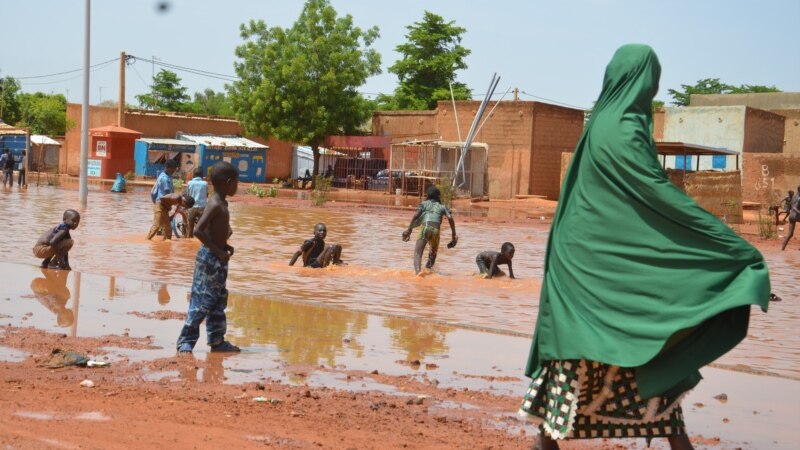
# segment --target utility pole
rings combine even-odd
[[[99,92],[99,97],[98,104],[101,103],[102,103],[102,89],[106,86],[98,86]]]
[[[88,162],[89,95],[90,67],[90,20],[91,0],[85,0],[85,19],[84,42],[84,63],[83,86],[83,92],[81,134],[79,188],[79,194],[80,204],[86,208],[88,199],[88,182],[87,178]]]
[[[516,86],[513,91],[514,95],[513,100],[514,102],[518,101],[519,97],[519,90]]]
[[[117,122],[119,127],[125,127],[124,121],[125,122],[124,116],[125,108],[125,81],[126,59],[126,54],[123,50],[120,54],[119,86],[118,97],[118,113],[117,111],[118,118]]]

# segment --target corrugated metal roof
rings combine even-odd
[[[31,135],[30,138],[31,143],[39,145],[56,145],[60,146],[61,144],[57,141],[47,136],[41,135]]]
[[[136,140],[152,144],[173,145],[182,146],[186,146],[195,145],[195,143],[184,140],[165,138],[141,138]]]
[[[200,144],[203,144],[212,147],[232,147],[258,149],[268,149],[269,147],[243,137],[230,135],[187,134],[180,133],[177,138],[190,141]]]

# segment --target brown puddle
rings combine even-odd
[[[530,338],[481,331],[394,316],[382,316],[344,309],[278,301],[254,296],[232,293],[228,303],[229,337],[244,350],[241,354],[208,354],[202,337],[193,356],[175,358],[174,342],[181,325],[178,308],[185,309],[187,288],[69,271],[48,277],[54,272],[20,264],[0,263],[0,272],[10,275],[3,291],[4,325],[27,326],[79,336],[94,337],[125,332],[132,337],[151,337],[156,349],[136,350],[106,347],[107,357],[112,364],[125,358],[135,361],[155,361],[142,377],[147,380],[164,382],[235,383],[274,381],[308,386],[409,395],[371,375],[374,370],[384,375],[434,381],[440,389],[466,389],[500,395],[521,395],[529,382],[522,374]],[[707,437],[721,436],[725,444],[746,448],[792,448],[796,402],[790,400],[800,397],[800,381],[712,368],[702,369],[706,378],[683,402],[690,433]],[[510,411],[496,414],[493,426],[515,433],[533,426],[520,423]],[[476,407],[464,402],[453,403],[445,400],[431,405],[431,415],[449,409],[469,410]],[[29,417],[46,420],[55,418],[35,413]],[[715,399],[721,392],[728,396],[725,402]],[[99,420],[103,418],[77,416],[73,419]],[[159,363],[177,360],[177,364]],[[729,448],[713,445],[707,448]]]
[[[209,383],[238,383],[270,379],[290,383],[396,393],[397,388],[369,376],[347,377],[340,370],[435,379],[439,386],[483,390],[499,395],[521,395],[527,384],[522,374],[534,323],[547,234],[538,227],[492,223],[461,223],[455,216],[460,240],[456,250],[441,249],[435,274],[417,279],[411,269],[412,245],[399,238],[412,213],[375,209],[278,208],[231,202],[235,252],[229,277],[229,335],[245,352],[234,356],[207,354],[202,336],[193,360],[173,367],[153,367],[144,378],[166,381],[189,379]],[[127,333],[134,337],[152,336],[158,350],[108,349],[110,360],[150,361],[173,356],[175,340],[188,304],[187,296],[198,245],[197,241],[148,242],[143,238],[151,219],[151,204],[145,195],[121,195],[93,191],[79,229],[72,233],[77,243],[70,256],[75,272],[40,270],[30,248],[43,231],[59,222],[63,209],[77,206],[77,192],[33,186],[26,192],[0,193],[0,200],[11,214],[0,215],[0,226],[14,231],[14,240],[5,240],[4,258],[26,264],[1,263],[0,324],[34,327],[83,337]],[[705,368],[706,379],[684,402],[689,432],[739,443],[742,448],[788,448],[797,438],[792,421],[796,416],[800,368],[800,335],[795,330],[800,309],[789,295],[791,282],[800,267],[800,252],[766,252],[774,290],[785,299],[770,305],[769,315],[754,309],[748,339],[718,361],[716,366],[776,374],[784,378]],[[288,259],[320,220],[328,225],[328,242],[343,244],[346,266],[317,270],[287,266]],[[515,273],[520,279],[483,280],[474,276],[474,255],[508,240],[516,245]],[[0,346],[0,361],[26,358]],[[497,425],[515,431],[519,425],[499,416]],[[723,404],[712,397],[726,392],[730,401]]]

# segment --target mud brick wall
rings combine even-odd
[[[743,152],[768,153],[780,153],[784,151],[784,125],[785,119],[783,116],[767,111],[747,107],[745,113]]]
[[[665,108],[658,108],[653,115],[653,121],[654,125],[653,136],[656,141],[664,141],[665,112]]]
[[[546,104],[536,103],[533,109],[533,135],[529,194],[544,195],[551,200],[557,200],[559,195],[561,186],[562,153],[574,151],[583,130],[583,111]]]
[[[690,172],[685,173],[681,170],[667,169],[666,174],[668,178],[674,185],[683,190],[703,208],[718,217],[725,216],[728,223],[742,223],[742,175],[739,171],[725,172],[712,171]],[[561,174],[560,179],[562,184],[572,158],[573,152],[563,152],[561,156]],[[800,154],[797,159],[800,164]]]
[[[767,203],[771,201],[776,201],[785,196],[787,190],[795,190],[800,183],[800,154],[772,154],[746,153],[743,158],[742,166],[743,172],[742,188],[744,201]]]
[[[392,142],[400,142],[410,140],[434,140],[439,139],[439,135],[437,125],[437,111],[378,111],[373,113],[372,124],[372,134],[379,136],[392,136]]]
[[[775,110],[771,112],[784,116],[785,120],[784,125],[784,143],[783,152],[787,154],[796,154],[800,153],[800,109],[796,109],[792,110]]]
[[[743,223],[742,208],[742,194],[741,173],[737,171],[724,172],[714,171],[702,171],[700,172],[687,172],[683,182],[683,190],[702,207],[717,217],[724,218],[729,223]],[[681,171],[667,171],[671,172],[677,172],[676,176],[681,176]]]

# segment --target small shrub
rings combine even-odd
[[[763,239],[771,239],[776,237],[777,235],[774,222],[772,217],[768,216],[763,218],[759,211],[758,222],[759,236]]]
[[[267,195],[267,191],[254,183],[246,190],[247,194],[255,195],[259,197],[260,198],[262,198]],[[270,188],[270,192],[273,188],[277,190],[274,186]]]
[[[311,194],[312,204],[319,207],[324,205],[328,198],[328,194],[330,190],[331,186],[333,180],[332,177],[316,176],[314,183],[314,189]]]
[[[277,178],[273,178],[272,183],[273,184],[279,184],[281,182],[279,178],[275,177]]]
[[[173,180],[173,187],[175,192],[180,192],[183,188],[185,184],[184,180],[180,178],[178,178]]]
[[[126,182],[127,182],[134,178],[135,174],[133,170],[130,170],[126,172],[123,177]]]
[[[267,192],[266,191],[266,196],[274,198],[277,197],[279,190],[276,186],[271,186]],[[259,194],[259,197],[263,197],[263,195]],[[263,188],[261,191],[263,192]]]

